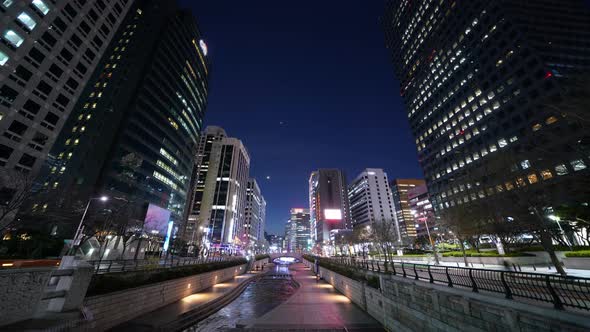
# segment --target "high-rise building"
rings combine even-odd
[[[410,207],[408,197],[408,191],[418,186],[425,185],[425,181],[418,179],[395,179],[391,181],[390,186],[392,194],[392,198],[395,209],[394,208],[399,225],[401,236],[403,240],[411,241],[416,238],[416,228],[413,216]]]
[[[545,201],[545,206],[561,202],[583,185],[586,195],[588,183],[581,185],[579,179],[588,178],[589,164],[587,130],[578,120],[587,116],[587,109],[575,100],[581,97],[580,91],[590,85],[586,79],[590,70],[590,12],[582,0],[554,0],[536,1],[514,0],[482,1],[423,1],[393,0],[387,2],[386,12],[382,20],[386,37],[386,44],[390,51],[403,96],[433,205],[437,210],[499,196],[505,192],[525,188],[536,191],[549,187],[542,195],[553,201]],[[566,190],[554,190],[561,183]]]
[[[0,16],[2,20],[0,35],[0,147],[0,167],[27,171],[33,176],[38,173],[64,124],[82,93],[97,65],[131,6],[131,0],[104,1],[66,1],[30,0],[26,1],[0,1]]]
[[[394,223],[398,238],[400,238],[400,232],[391,192],[387,175],[382,169],[367,169],[362,172],[353,180],[349,186],[348,195],[351,216],[353,228],[368,226],[375,222],[389,222]]]
[[[428,191],[426,185],[421,185],[407,191],[409,207],[412,214],[415,225],[417,237],[425,237],[438,231],[438,224],[437,226],[433,207],[429,199]]]
[[[244,230],[250,241],[256,244],[260,244],[265,241],[264,236],[265,221],[266,207],[266,203],[256,180],[252,178],[248,180],[246,198]]]
[[[312,250],[311,229],[310,218],[310,214],[308,209],[296,208],[292,208],[290,211],[291,216],[290,219],[292,230],[292,250],[298,252],[306,252]]]
[[[200,227],[207,229],[207,238],[212,247],[232,250],[242,245],[247,236],[245,229],[245,216],[250,163],[250,157],[244,145],[239,139],[228,137],[223,129],[213,126],[209,126],[204,130],[199,143],[196,167],[191,208],[188,222],[185,228],[185,238],[194,232],[191,231]],[[189,243],[193,239],[188,238]]]
[[[179,9],[174,1],[154,0],[137,0],[111,43],[58,138],[51,152],[52,163],[47,164],[44,184],[54,196],[61,192],[85,202],[96,195],[107,195],[112,198],[123,199],[139,207],[150,203],[171,212],[170,219],[178,225],[184,218],[189,184],[207,100],[208,78],[207,50],[191,11]],[[47,203],[41,202],[33,208],[44,209]]]
[[[294,222],[290,219],[288,219],[285,223],[285,227],[284,240],[283,249],[288,252],[294,252],[296,247],[295,226],[296,226]]]
[[[330,231],[338,229],[352,229],[349,209],[347,184],[345,176],[343,172],[337,169],[320,169],[311,173],[309,181],[309,192],[312,240],[317,244],[330,244]]]

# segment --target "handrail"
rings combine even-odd
[[[461,267],[442,266],[401,262],[388,262],[387,270],[379,266],[384,262],[370,260],[370,264],[363,259],[352,260],[337,258],[313,257],[321,261],[325,261],[331,264],[348,266],[358,269],[362,269],[378,273],[386,273],[416,280],[423,280],[427,282],[445,285],[449,287],[459,287],[471,289],[472,292],[489,292],[503,294],[507,299],[520,298],[552,303],[557,310],[569,307],[586,310],[590,310],[590,278],[556,275],[528,272],[484,269]],[[396,272],[396,266],[401,269],[402,273]]]
[[[94,267],[94,273],[97,274],[112,273],[138,271],[150,269],[162,269],[185,266],[189,266],[213,263],[216,262],[232,262],[243,258],[245,257],[231,256],[217,256],[204,258],[190,257],[178,257],[159,260],[140,259],[138,260],[133,259],[125,260],[100,260],[86,261]]]

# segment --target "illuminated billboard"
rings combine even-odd
[[[324,218],[327,220],[342,220],[342,213],[340,209],[325,209],[324,212]]]
[[[158,206],[153,204],[149,204],[148,206],[144,223],[144,232],[155,235],[166,236],[168,232],[171,212]]]

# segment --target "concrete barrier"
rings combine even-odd
[[[509,300],[499,297],[470,292],[466,290],[423,282],[390,275],[380,274],[380,290],[372,288],[363,283],[346,277],[320,266],[320,275],[353,302],[361,307],[383,325],[389,331],[532,331],[540,332],[559,331],[590,331],[590,316]],[[313,262],[305,261],[306,265],[313,267]]]
[[[84,322],[82,327],[76,328],[82,330],[103,331],[177,301],[189,295],[193,294],[247,272],[247,264],[241,265],[187,277],[170,280],[107,294],[85,298],[83,311],[87,316],[88,321]],[[269,260],[265,259],[254,263],[254,265],[261,265]]]
[[[6,325],[33,317],[37,311],[52,272],[56,268],[47,268],[24,268],[0,270],[0,326]]]

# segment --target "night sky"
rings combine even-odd
[[[383,0],[311,0],[289,1],[263,0],[241,1],[219,0],[182,1],[181,5],[192,9],[208,46],[212,63],[210,92],[205,124],[222,126],[229,135],[243,140],[251,156],[251,175],[258,180],[267,203],[267,232],[281,235],[291,207],[308,207],[308,179],[311,171],[318,168],[341,168],[351,180],[364,168],[384,168],[390,178],[423,177],[417,161],[416,151],[392,66],[389,61],[379,20],[384,8]]]

